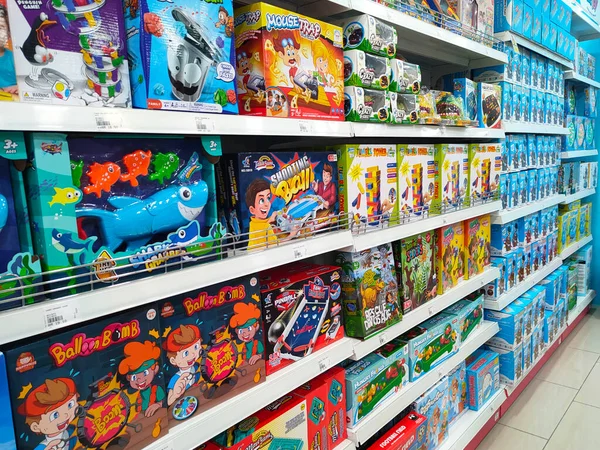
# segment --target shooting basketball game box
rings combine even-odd
[[[344,336],[341,299],[341,271],[340,267],[309,264],[296,264],[281,267],[261,273],[260,280],[261,303],[265,330],[266,366],[267,375],[281,369]]]
[[[39,448],[118,448],[126,450],[142,449],[167,432],[169,426],[163,352],[160,343],[159,317],[154,306],[138,308],[95,322],[8,348],[5,353],[8,373],[9,389],[18,448],[28,450]]]

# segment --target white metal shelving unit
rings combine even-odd
[[[581,84],[591,86],[596,88],[600,88],[600,82],[591,79],[579,74],[572,70],[567,70],[564,74],[565,80],[573,82],[577,84]]]
[[[577,304],[573,310],[568,312],[568,317],[567,321],[568,325],[571,325],[587,306],[590,305],[596,296],[596,292],[594,290],[590,290],[584,295],[578,297]]]
[[[600,26],[590,18],[579,3],[574,0],[563,0],[573,11],[571,29],[571,34],[581,41],[591,40],[600,38]]]
[[[561,194],[558,194],[520,207],[508,210],[502,210],[492,216],[492,224],[505,224],[525,216],[542,210],[548,207],[556,205],[564,201],[565,196]]]
[[[436,138],[483,139],[505,139],[505,133],[503,129],[497,129],[466,127],[456,127],[425,125],[397,125],[381,126],[380,124],[358,123],[353,123],[354,136],[367,138],[378,137],[383,137],[404,138],[408,137],[423,138]]]
[[[504,121],[503,125],[505,133],[518,133],[522,134],[527,133],[543,134],[556,135],[564,135],[568,134],[568,130],[564,127],[560,126],[540,124],[527,123],[523,122],[514,122]]]
[[[577,200],[583,199],[584,198],[595,194],[595,189],[588,189],[584,190],[581,190],[573,194],[567,195],[561,203],[564,204],[568,204]]]
[[[564,260],[589,243],[593,241],[593,237],[594,236],[590,235],[572,244],[563,250],[558,256]]]
[[[592,150],[587,150],[571,151],[561,152],[560,156],[562,160],[566,160],[583,158],[587,157],[596,156],[598,155],[598,150],[594,149]]]

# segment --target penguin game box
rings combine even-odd
[[[83,106],[131,107],[129,74],[121,0],[68,0],[34,1],[8,0],[8,13],[14,48],[14,54],[18,88],[21,101],[43,104],[61,104]]]

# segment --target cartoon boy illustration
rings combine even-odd
[[[232,37],[234,30],[234,23],[233,16],[230,16],[227,11],[223,6],[220,6],[218,14],[218,20],[215,25],[216,29],[217,28],[225,27],[225,33],[227,37]]]
[[[297,95],[302,95],[307,103],[311,100],[312,93],[307,83],[309,79],[313,79],[311,75],[302,68],[300,57],[300,43],[292,31],[282,30],[279,33],[278,38],[274,40],[273,45],[276,52],[284,65],[289,68],[289,81]]]
[[[46,379],[43,384],[30,391],[24,403],[18,407],[18,412],[25,416],[25,422],[35,434],[44,435],[44,439],[36,446],[34,450],[53,450],[58,449],[67,450],[75,447],[78,438],[74,434],[75,426],[71,424],[77,415],[78,407],[78,394],[75,383],[71,378],[57,378],[55,379]]]
[[[456,417],[464,408],[464,404],[460,402],[458,397],[459,391],[459,384],[458,379],[454,378],[451,385],[451,400],[453,411],[453,416]],[[462,394],[461,399],[462,401]]]
[[[163,402],[165,398],[165,391],[161,386],[151,384],[160,371],[160,349],[155,343],[148,341],[144,342],[131,342],[125,345],[124,350],[125,358],[119,363],[119,373],[126,377],[132,389],[139,392],[139,396],[137,400],[137,411],[142,413],[147,417],[151,417],[163,406]]]
[[[167,357],[171,365],[178,368],[177,373],[171,377],[167,387],[168,392],[167,399],[167,404],[170,406],[182,396],[186,390],[195,385],[199,380],[200,375],[198,371],[197,361],[200,357],[202,350],[200,329],[194,325],[182,325],[174,330],[167,336],[167,340],[162,344],[167,352]]]
[[[337,189],[336,184],[332,182],[333,174],[333,170],[332,166],[326,163],[323,167],[322,177],[323,179],[321,182],[316,180],[312,182],[312,188],[316,194],[322,197],[326,208],[334,207],[337,200]]]
[[[0,0],[0,5],[0,99],[4,98],[6,95],[9,100],[18,94],[18,89],[16,83],[16,75],[13,54],[9,47],[10,43],[10,32],[8,22],[8,15],[4,0]],[[2,92],[6,93],[5,95],[1,95]]]
[[[259,308],[254,304],[250,303],[236,303],[233,308],[234,314],[230,319],[230,327],[235,330],[238,338],[244,345],[243,356],[245,361],[252,365],[256,364],[262,357],[264,350],[263,343],[259,340],[255,339],[256,334],[260,328],[260,324],[259,320],[261,315]]]

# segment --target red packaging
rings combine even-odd
[[[399,421],[397,425],[384,434],[384,435],[368,448],[368,450],[409,450],[421,448],[420,442],[425,445],[427,418],[413,411]]]
[[[306,400],[308,424],[308,450],[322,450],[329,449],[328,444],[326,399],[328,392],[327,380],[318,378],[315,378],[297,388],[293,392]]]
[[[326,381],[327,390],[326,403],[327,424],[328,448],[332,449],[338,445],[347,438],[345,375],[345,369],[341,367],[335,367],[315,378],[318,380],[322,379]]]

